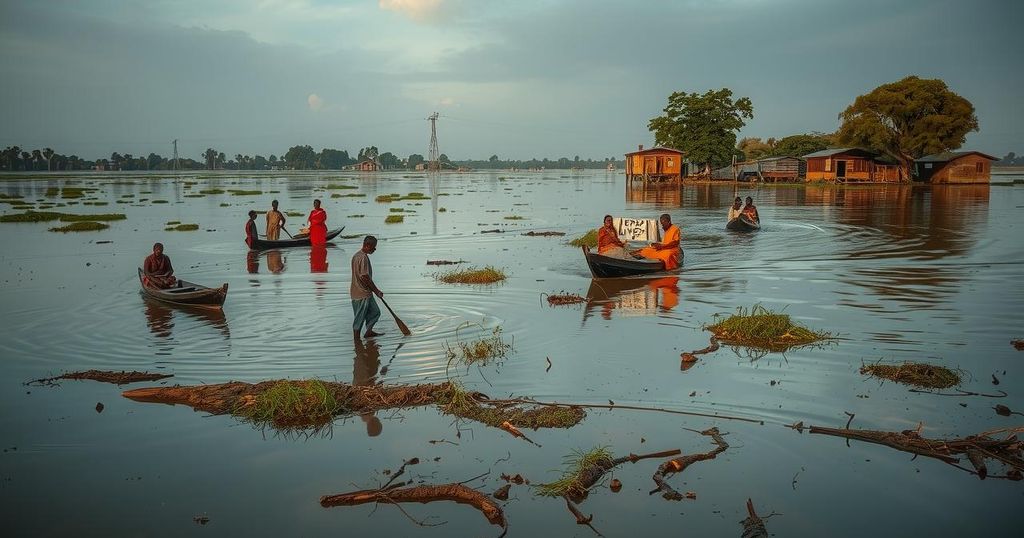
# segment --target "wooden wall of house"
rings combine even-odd
[[[646,174],[652,176],[680,176],[683,168],[682,155],[675,152],[653,150],[629,155],[626,161],[626,176],[640,176]]]
[[[990,183],[991,161],[984,157],[974,154],[970,154],[955,159],[946,163],[932,163],[938,169],[933,171],[930,179],[931,183],[941,184],[954,183],[966,184],[973,183]]]
[[[842,179],[846,181],[872,181],[873,162],[867,158],[842,154],[838,154],[828,157],[807,158],[806,181],[838,181],[837,172],[840,162],[845,162],[845,175]]]
[[[795,179],[804,177],[806,170],[806,165],[803,160],[796,158],[783,158],[761,161],[758,163],[760,168],[761,175],[767,179]]]

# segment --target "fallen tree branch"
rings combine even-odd
[[[658,487],[648,493],[652,495],[660,491],[663,492],[662,497],[668,500],[680,501],[685,497],[670,486],[666,481],[667,477],[683,471],[690,465],[699,461],[714,459],[718,454],[727,450],[730,446],[725,442],[716,426],[698,433],[712,437],[714,444],[719,445],[714,449],[705,453],[690,454],[664,462],[658,468],[652,478]]]
[[[729,420],[743,421],[763,425],[763,420],[741,417],[675,410],[655,407],[623,405],[617,404],[591,404],[569,403],[545,402],[521,398],[513,398],[509,399],[499,399],[487,400],[487,402],[497,405],[514,404],[530,404],[540,406],[576,408],[619,409],[628,410],[649,411],[683,415]]]
[[[746,505],[748,513],[748,517],[741,522],[744,528],[741,538],[768,538],[768,534],[763,519],[758,516],[755,511],[751,499],[748,498]]]
[[[593,532],[599,536],[604,536],[592,525],[593,515],[585,516],[583,514],[573,502],[568,497],[563,497],[566,503],[567,509],[575,516],[577,525],[587,525]]]
[[[57,381],[62,380],[90,380],[121,385],[135,382],[150,381],[154,381],[172,377],[172,374],[159,374],[146,372],[132,371],[114,371],[88,370],[87,371],[71,372],[54,377],[38,379],[26,382],[25,385],[58,385]]]
[[[406,488],[367,490],[363,490],[321,497],[320,504],[324,507],[351,506],[381,502],[394,504],[408,502],[428,503],[438,501],[451,501],[472,506],[482,513],[490,524],[500,526],[503,531],[501,537],[507,533],[508,525],[501,508],[485,495],[464,485],[454,483],[441,485],[423,485]]]

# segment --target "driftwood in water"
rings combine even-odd
[[[681,355],[681,361],[683,365],[697,361],[697,355],[710,353],[720,349],[720,345],[716,337],[712,335],[709,342],[709,346],[699,350],[695,350],[691,352],[683,352]]]
[[[662,497],[668,500],[681,500],[685,497],[670,486],[666,481],[667,477],[685,470],[689,465],[701,461],[713,459],[720,453],[728,449],[728,445],[716,427],[713,427],[698,433],[711,437],[714,443],[719,446],[714,449],[705,453],[688,454],[662,463],[654,474],[652,478],[658,487],[648,493],[653,495],[659,491],[663,492]]]
[[[996,460],[1011,469],[1006,478],[1016,479],[1024,469],[1024,443],[1017,439],[1016,433],[1024,431],[1024,427],[1008,428],[960,438],[948,439],[930,439],[920,436],[919,431],[909,430],[895,432],[811,426],[809,430],[811,434],[823,434],[888,446],[902,451],[936,459],[977,475],[981,480],[989,476],[986,460]],[[960,466],[958,456],[966,456],[974,470]],[[1006,439],[995,439],[989,436],[997,433],[1007,433]]]
[[[393,504],[411,502],[428,503],[438,501],[451,501],[472,506],[481,512],[490,524],[500,526],[503,530],[501,537],[507,532],[507,522],[501,508],[493,501],[485,495],[460,483],[452,483],[440,485],[424,485],[402,488],[397,486],[374,490],[363,490],[321,497],[320,504],[324,507],[351,506],[381,502]]]
[[[521,234],[525,236],[536,237],[559,236],[567,235],[565,232],[549,231],[538,232],[534,231],[530,231],[523,234]]]
[[[34,380],[26,383],[28,385],[55,385],[60,380],[90,380],[121,385],[135,382],[152,381],[168,378],[174,376],[171,374],[159,374],[146,372],[132,371],[114,371],[88,370],[87,371],[71,372],[59,376]]]
[[[744,528],[741,538],[768,538],[768,534],[763,519],[758,516],[755,511],[751,499],[748,498],[746,505],[748,513],[748,517],[741,522]]]
[[[425,265],[453,265],[457,264],[468,263],[466,261],[462,260],[455,261],[445,260],[428,260]]]

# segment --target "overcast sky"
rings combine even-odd
[[[282,154],[294,144],[345,149],[352,153],[369,144],[402,156],[427,153],[430,113],[437,110],[440,150],[453,158],[614,157],[653,141],[646,122],[660,113],[672,91],[700,92],[726,87],[753,100],[754,117],[740,135],[767,137],[837,129],[837,115],[859,95],[908,75],[940,79],[975,105],[981,130],[968,136],[966,147],[1002,156],[1011,151],[1024,153],[1023,1],[971,1],[681,0],[673,1],[533,0],[0,0],[0,146],[45,147],[91,159],[109,156],[111,152],[171,155],[171,140],[178,137],[180,154],[197,159],[207,146],[228,154]]]

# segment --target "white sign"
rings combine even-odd
[[[627,241],[638,241],[657,242],[661,240],[661,232],[658,220],[654,219],[625,218],[613,218],[613,224],[620,238]]]

